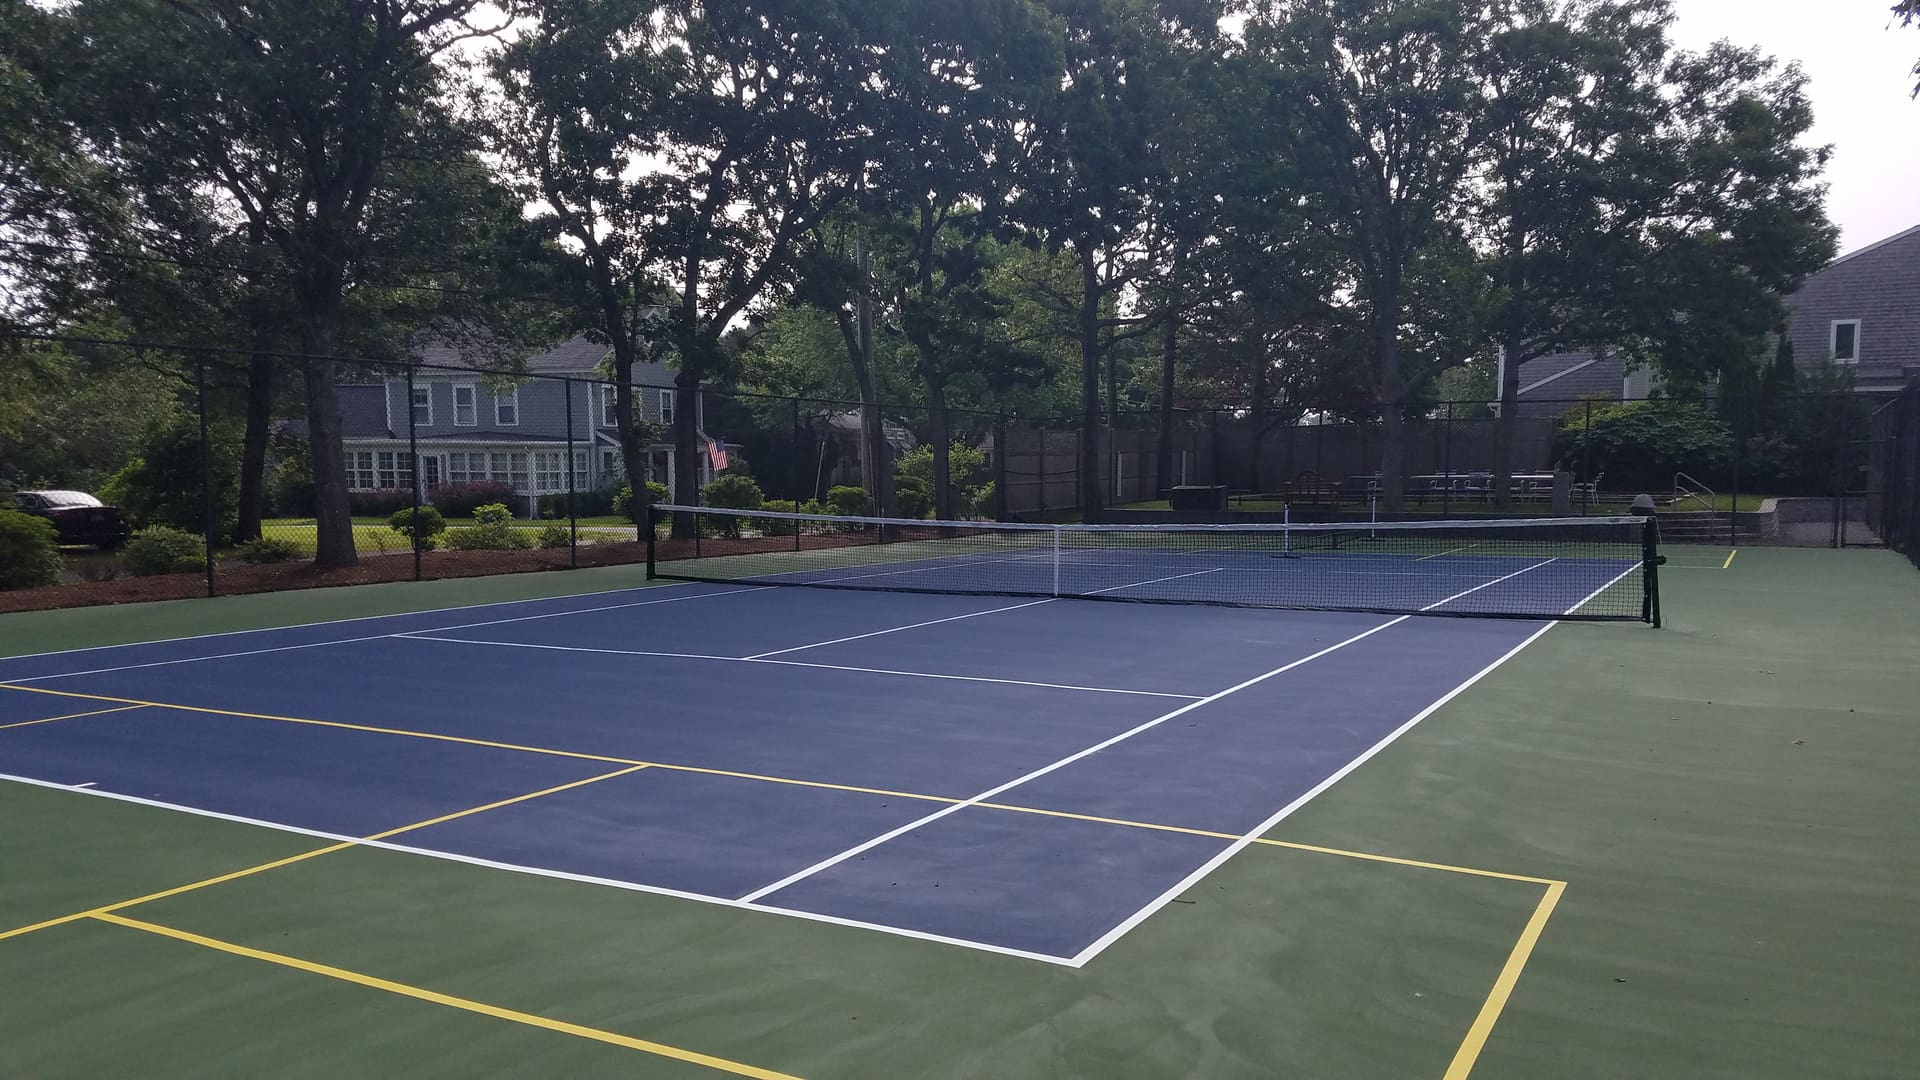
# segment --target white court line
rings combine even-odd
[[[1050,603],[1054,602],[1054,598],[1047,598],[920,622],[788,648],[769,651],[738,658],[745,660],[755,660],[852,641],[865,639],[903,631]]]
[[[375,848],[481,867],[702,903],[727,908],[765,913],[947,945],[1063,966],[1072,966],[1068,958],[876,923],[768,905],[749,905],[734,899],[620,880],[490,860],[463,854],[327,832],[76,785],[0,773],[0,780],[135,804],[369,848]]]
[[[1325,648],[1178,708],[1012,780],[986,790],[875,837],[742,896],[742,902],[751,903],[907,833],[1055,771],[1201,707],[1292,670],[1410,619],[1413,615],[1400,615]],[[1549,563],[1550,559],[1453,595],[1421,609],[1429,610]]]
[[[672,581],[659,584],[499,601],[341,618],[283,625],[112,644],[0,657],[0,663],[22,660],[212,639],[252,634],[277,633],[293,630],[387,619],[397,619],[479,609],[610,596],[656,589],[685,588],[700,582]]]
[[[1437,699],[1361,754],[1241,837],[1178,883],[1075,955],[1071,962],[1074,967],[1082,967],[1101,952],[1265,833],[1366,762],[1450,701],[1520,653],[1559,623],[1556,619],[1547,623],[1482,669]],[[1562,613],[1569,616],[1630,573],[1636,567],[1628,569]]]
[[[1222,568],[1216,567],[1203,570],[1170,575],[1163,577],[1120,585],[1093,591],[1084,595],[1091,596],[1100,595],[1125,589],[1141,587],[1168,581],[1200,576],[1207,574],[1219,572]]]
[[[448,627],[329,640],[211,655],[179,658],[81,671],[26,677],[0,681],[0,685],[13,685],[182,664],[259,655],[389,639],[411,633],[433,633],[442,630],[456,630],[623,609],[761,591],[776,586],[759,586],[750,588],[681,595],[666,598],[469,623]]]
[[[1097,693],[1171,698],[1196,701],[1200,695],[1066,684],[1036,681],[804,662],[787,660],[657,651],[632,650],[429,636],[427,632],[394,635],[394,639],[583,653],[773,665],[942,680],[962,681]]]
[[[1497,659],[1446,693],[1325,779],[1243,835],[1176,884],[1083,949],[1069,961],[1071,967],[1081,967],[1181,894],[1189,889],[1293,813],[1362,765],[1455,697],[1508,661],[1557,624],[1548,622]]]

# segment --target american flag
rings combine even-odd
[[[710,464],[715,472],[727,470],[729,462],[727,451],[723,439],[715,439],[709,442],[708,449]]]

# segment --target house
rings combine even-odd
[[[505,483],[531,503],[539,496],[569,491],[569,466],[574,491],[589,491],[626,483],[614,409],[615,386],[601,375],[608,347],[577,337],[525,361],[522,375],[508,376],[480,367],[451,346],[433,343],[417,352],[410,399],[407,378],[399,372],[379,383],[343,385],[339,388],[349,486],[354,491],[406,489],[415,481],[409,457],[410,437],[419,444],[421,488],[426,492],[444,485],[487,480]],[[636,419],[670,426],[674,417],[673,370],[659,365],[636,364],[633,373]],[[647,448],[653,477],[673,486],[675,450],[669,438]],[[713,479],[710,454],[702,453],[699,464],[701,485]]]
[[[1791,314],[1791,335],[1795,358],[1802,369],[1828,361],[1854,367],[1856,391],[1884,395],[1899,390],[1920,373],[1920,225],[1843,256],[1807,278],[1800,289],[1785,299]]]
[[[1525,361],[1521,365],[1517,405],[1520,416],[1558,416],[1582,400],[1632,400],[1648,397],[1652,386],[1652,373],[1646,369],[1628,370],[1624,357],[1604,349],[1551,354]],[[1506,359],[1502,352],[1499,379],[1504,380]]]

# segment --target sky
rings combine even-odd
[[[1810,78],[1809,93],[1816,118],[1811,141],[1832,146],[1827,172],[1829,217],[1842,228],[1841,253],[1850,252],[1920,224],[1920,102],[1913,98],[1915,60],[1920,58],[1920,25],[1905,29],[1889,22],[1892,0],[1673,0],[1677,17],[1672,38],[1684,48],[1699,49],[1720,38],[1759,48],[1783,60],[1798,60]]]

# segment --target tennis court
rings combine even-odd
[[[1021,999],[1034,971],[1063,999],[1114,950],[1160,951],[1194,906],[1259,877],[1263,906],[1205,949],[1237,951],[1279,933],[1349,957],[1442,947],[1419,973],[1374,967],[1359,986],[1421,985],[1386,1028],[1420,1033],[1338,1075],[1464,1075],[1474,1064],[1567,884],[1518,860],[1476,866],[1401,854],[1277,839],[1275,828],[1541,637],[1554,615],[1638,618],[1646,598],[1640,534],[1624,526],[1601,543],[1555,531],[1432,541],[1371,534],[1317,547],[1307,534],[1208,533],[1205,543],[1066,531],[755,551],[750,527],[655,571],[704,580],[6,658],[0,662],[0,764],[12,799],[57,798],[69,814],[186,814],[262,857],[209,856],[208,871],[0,929],[9,949],[104,949],[66,933],[133,934],[540,1032],[644,1056],[642,1074],[989,1075],[975,1056],[850,1070],[799,999],[789,967],[823,970],[845,955],[890,1003],[865,1002],[876,1019],[919,999],[951,1014],[953,986],[882,989],[925,964],[959,965],[962,988]],[[471,995],[430,988],[516,939],[543,939],[573,921],[598,929],[571,962],[507,963]],[[668,1007],[644,973],[715,962],[733,970],[728,1000]],[[1015,1039],[993,1048],[993,1075],[1171,1075],[1152,1054],[1147,1069],[1038,1057],[1009,1070]],[[648,1000],[646,1032],[621,1008],[568,1012],[580,982]],[[1206,957],[1160,956],[1193,1002],[1276,1008],[1193,987]],[[1207,1051],[1191,1075],[1259,1075],[1266,1057]],[[1344,994],[1338,981],[1295,983],[1273,971],[1275,994]],[[1329,882],[1359,925],[1314,920]],[[381,934],[396,920],[437,945],[423,956]],[[345,924],[354,964],[313,959]],[[496,1071],[457,1055],[434,1059],[439,1071]],[[395,914],[422,887],[435,913]],[[1621,624],[1589,629],[1616,638],[1662,632]],[[903,1031],[932,1021],[895,1015]],[[772,1000],[741,989],[765,980]]]

